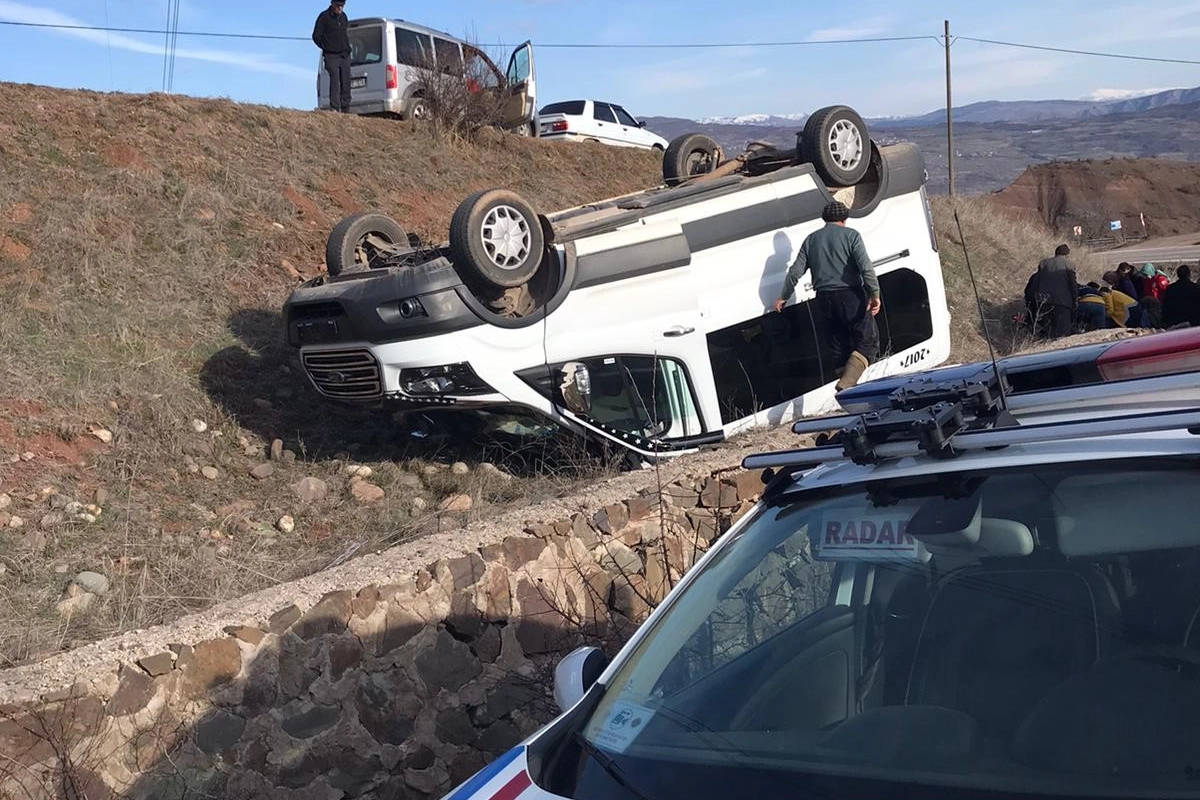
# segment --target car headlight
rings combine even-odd
[[[493,393],[495,390],[479,378],[471,366],[466,361],[454,364],[426,367],[405,368],[401,370],[399,381],[401,391],[412,396],[453,395],[472,395]]]

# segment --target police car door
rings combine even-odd
[[[712,376],[691,267],[691,252],[677,220],[647,222],[643,219],[617,230],[580,238],[568,244],[573,253],[567,271],[573,287],[561,306],[545,318],[545,363],[554,381],[556,411],[585,429],[647,457],[663,450],[687,450],[722,437],[719,419],[708,420],[703,399],[712,395]],[[581,387],[589,396],[581,399]]]

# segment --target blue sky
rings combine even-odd
[[[883,36],[940,35],[946,17],[957,35],[1189,59],[1200,59],[1200,0],[1151,5],[1105,0],[1009,0],[1005,2],[910,0],[902,11],[894,1],[862,0],[852,3],[809,0],[761,0],[751,3],[669,0],[347,0],[350,17],[397,15],[484,43],[535,42],[539,103],[593,96],[622,103],[637,115],[701,116],[806,112],[831,103],[848,103],[868,116],[922,113],[944,105],[943,52],[935,40],[845,45],[818,42],[830,39]],[[1200,66],[1130,62],[988,46],[959,40],[953,47],[955,105],[990,99],[1086,98],[1200,85]],[[163,36],[76,31],[49,31],[0,25],[0,80],[109,91],[144,92],[162,88]],[[308,109],[315,103],[316,51],[310,41],[280,42],[179,37],[174,80],[175,92]],[[182,0],[180,29],[307,36],[324,3],[299,0],[253,0],[241,3]],[[0,0],[0,20],[162,29],[166,23],[166,0]],[[536,47],[540,43],[648,43],[745,42],[776,40],[815,42],[801,47],[682,50],[588,50]]]

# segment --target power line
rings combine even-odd
[[[110,35],[106,30],[106,41],[110,79],[110,91],[115,89],[115,83],[113,71],[113,65],[111,43],[111,39]],[[108,0],[104,0],[105,29],[109,27],[109,15]]]
[[[167,87],[167,77],[169,62],[170,38],[171,19],[173,0],[166,0],[166,30],[160,32],[165,34],[164,47],[164,56],[162,78],[162,91],[166,93]]]
[[[958,36],[954,39],[993,45],[1052,52],[1139,61],[1195,65],[1200,65],[1200,60],[1177,59],[1171,58],[1145,56],[1055,47],[1003,41],[963,36]]]
[[[875,37],[789,41],[749,42],[653,43],[534,43],[537,47],[545,48],[594,49],[705,49],[728,48],[779,47],[808,46],[819,45],[894,42],[928,40],[938,41],[938,37],[929,35],[917,36]]]
[[[752,42],[648,43],[627,43],[535,42],[537,47],[549,49],[711,49],[728,48],[787,47],[916,41],[929,40],[941,43],[943,38],[935,35],[906,36]],[[8,20],[0,20],[0,25],[29,28],[157,35],[167,35],[165,58],[171,54],[172,42],[177,42],[179,36],[252,40],[297,41],[309,42],[309,37],[280,35],[178,30],[178,18],[171,13],[176,0],[168,0],[168,26],[164,29],[42,23]],[[1200,65],[1200,60],[1181,59],[1066,48],[965,36],[952,37],[952,43],[961,40],[991,45],[1070,54],[1149,62]],[[169,79],[169,68],[164,64],[164,80]],[[501,46],[497,44],[479,45],[486,47]]]
[[[129,33],[159,35],[167,34],[172,31],[161,29],[115,27],[24,22],[8,20],[0,20],[0,25],[31,28],[88,31],[102,31],[120,33]],[[215,32],[191,31],[176,31],[177,35],[201,37],[290,41],[310,41],[308,37],[255,34],[246,34]]]
[[[787,41],[749,42],[661,43],[535,43],[539,48],[599,49],[694,49],[808,46],[813,45],[893,42],[927,40],[939,40],[936,36],[921,35],[915,36],[880,37]],[[157,35],[283,41],[311,41],[307,36],[293,36],[203,31],[181,31],[171,25],[171,6],[172,0],[168,0],[168,21],[166,29],[137,28],[26,22],[20,21],[0,20],[0,25],[34,28],[66,30],[100,31]],[[497,45],[488,44],[480,46],[488,47]]]
[[[168,93],[172,92],[173,88],[179,28],[180,12],[180,6],[181,0],[174,0],[174,4],[173,13],[174,17],[171,35],[170,58],[170,70],[167,89]]]

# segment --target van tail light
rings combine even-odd
[[[1108,349],[1097,359],[1097,368],[1103,380],[1114,381],[1200,371],[1200,328],[1188,328],[1137,337],[1119,342]]]
[[[398,75],[396,65],[386,65],[386,89],[393,90],[398,88]]]
[[[560,120],[552,123],[551,128],[551,132],[564,132],[569,130],[569,123],[565,120]]]

